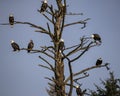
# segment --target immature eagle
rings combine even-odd
[[[41,6],[40,13],[44,13],[42,12],[46,11],[47,7],[48,7],[47,0],[44,0]]]
[[[65,47],[64,42],[64,41],[65,40],[61,39],[60,38],[59,47],[60,52],[62,52]]]
[[[11,45],[13,49],[13,51],[20,51],[19,45],[17,43],[16,44],[14,40],[11,40]]]
[[[28,42],[28,53],[33,49],[34,45],[33,40],[30,40],[29,44]]]
[[[13,28],[14,22],[14,18],[13,14],[10,14],[9,17],[9,23]]]
[[[98,58],[100,59],[97,59],[96,64],[96,66],[98,66],[102,64],[102,58]]]
[[[102,43],[101,38],[99,35],[100,34],[92,34],[91,36],[95,41],[95,42],[99,41],[98,42]]]

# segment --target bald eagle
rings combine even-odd
[[[62,52],[65,47],[64,42],[64,40],[62,39],[60,39],[59,46],[59,51]]]
[[[11,45],[13,49],[13,51],[20,51],[19,45],[17,43],[16,44],[14,40],[11,40]]]
[[[13,14],[10,14],[9,17],[9,23],[11,26],[12,28],[14,24],[14,18]]]
[[[80,86],[76,86],[76,90],[77,96],[82,96],[82,92]]]
[[[94,38],[95,42],[99,41],[97,42],[102,43],[101,38],[99,35],[100,34],[92,34],[91,36],[93,40]]]
[[[28,42],[28,53],[33,49],[34,45],[33,40],[30,40],[29,44]]]
[[[64,15],[66,14],[66,6],[63,2],[62,6],[62,10],[60,10],[64,13],[60,13]]]
[[[96,66],[98,66],[102,64],[102,58],[98,58],[100,59],[97,59],[96,64]]]
[[[44,0],[41,6],[40,13],[44,13],[42,12],[46,11],[47,7],[48,7],[47,0]]]

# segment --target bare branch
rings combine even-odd
[[[57,4],[59,11],[62,5],[62,0],[56,0],[56,1]]]
[[[47,77],[44,78],[47,79],[51,81],[53,81],[51,78]],[[50,85],[52,84],[50,83],[49,83]]]
[[[76,14],[76,16],[81,15],[83,15],[83,13],[74,13],[70,12],[65,15],[71,15],[75,16]]]
[[[53,46],[45,47],[47,46],[42,46],[40,47],[44,50],[41,50],[45,52],[46,51],[52,52],[51,53],[55,54],[54,51],[52,51],[54,50]],[[49,49],[53,49],[52,50],[51,50]]]
[[[65,20],[65,13],[63,13],[63,16],[61,29],[60,38],[61,36],[63,31]],[[66,6],[65,5],[65,7],[66,7]]]
[[[95,66],[97,65],[87,68],[83,69],[83,70],[73,74],[73,77],[77,76],[83,73],[96,68],[99,68],[108,66],[108,63],[106,63],[103,65]],[[70,76],[65,80],[65,84],[70,80]]]
[[[66,0],[64,0],[64,7],[62,11],[63,11],[62,14],[63,12],[62,16],[63,14],[62,23],[60,36],[61,37],[63,31],[65,20],[65,18],[66,14],[65,16],[66,12],[66,8],[67,10],[66,4]],[[65,10],[65,14],[64,12]],[[63,6],[62,5],[62,7],[63,7]]]
[[[76,47],[76,45],[74,47],[76,47],[76,48],[69,52],[68,54],[66,55],[66,57],[76,52],[76,50],[78,50],[81,47],[82,44],[80,44]],[[72,47],[73,47],[73,46]]]
[[[72,95],[73,83],[73,75],[71,63],[69,59],[70,58],[67,58],[68,62],[69,69],[70,73],[70,81],[71,87],[70,85],[69,95],[67,96],[71,96]]]
[[[38,66],[45,68],[51,71],[52,71],[51,68],[50,68],[47,66],[40,64]]]
[[[51,55],[41,50],[38,50],[32,49],[30,53],[42,53],[47,56],[54,60],[56,59]],[[28,50],[30,49],[24,48],[19,49],[22,50]]]
[[[53,17],[52,18],[51,20],[53,24],[55,24],[54,19],[55,18],[54,15],[53,6],[51,5],[52,6],[48,6],[48,7],[50,11],[50,13],[47,9],[46,12]]]
[[[88,42],[88,41],[86,41],[86,38],[84,38],[84,36],[81,38],[81,43],[77,45],[74,45],[75,46],[69,47],[65,49],[66,50],[66,49],[70,49],[76,47],[76,48],[71,51],[69,53],[68,52],[66,56],[72,55],[74,53],[78,52],[78,51],[83,49],[82,46]],[[87,49],[84,47],[85,49]],[[86,41],[86,42],[85,42]]]
[[[47,16],[44,14],[43,15],[46,19],[52,23],[53,23],[51,19]]]
[[[67,27],[73,25],[79,24],[83,24],[83,27],[81,27],[82,29],[86,27],[86,23],[88,23],[86,21],[91,19],[89,18],[88,18],[82,21],[79,21],[67,24],[64,25],[64,27]]]
[[[43,33],[49,35],[49,33],[45,31],[41,30],[35,30],[35,32],[38,32]]]
[[[79,44],[69,47],[68,47],[63,50],[66,50],[74,48],[79,46],[81,44]]]
[[[53,37],[54,37],[50,29],[50,27],[48,23],[47,22],[48,31],[50,36],[53,42]]]
[[[54,72],[55,71],[52,65],[53,64],[51,64],[45,59],[40,56],[38,57],[41,59],[49,65],[51,70]]]
[[[8,23],[0,23],[0,25],[11,25]]]
[[[75,82],[81,79],[85,78],[89,76],[89,74],[87,74],[83,76],[75,79],[72,81],[76,81]]]
[[[72,86],[70,85],[72,84],[67,83],[64,85],[70,86]],[[74,86],[73,84],[72,87],[75,88],[76,88],[75,84]]]
[[[73,62],[80,58],[86,51],[89,51],[87,50],[91,47],[88,47],[94,42],[90,42],[84,51],[79,55],[75,58],[70,61]]]
[[[69,58],[65,56],[64,52],[63,55],[68,61],[68,64],[70,76],[70,84],[71,86],[70,87],[68,96],[71,96],[72,95],[73,85],[73,74],[72,69],[71,62]]]
[[[43,31],[47,32],[48,31],[43,28],[44,27],[38,26],[29,22],[26,22],[14,21],[14,24],[26,24],[31,26],[32,27],[40,29]]]

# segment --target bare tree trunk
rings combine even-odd
[[[60,27],[61,23],[62,17],[58,17],[56,20],[56,22],[54,26],[54,34],[55,38],[53,39],[55,39],[54,44],[55,42],[54,46],[55,50],[55,82],[56,80],[55,85],[55,90],[57,94],[57,96],[65,96],[65,92],[64,77],[64,63],[62,58],[62,54],[60,50],[59,49],[60,42],[61,36],[60,37],[61,31],[61,25]]]
[[[58,53],[55,55],[56,62],[55,60],[55,82],[56,80],[55,85],[55,90],[57,94],[57,96],[65,96],[65,91],[64,78],[64,64],[62,58],[62,56],[60,52],[56,52]]]

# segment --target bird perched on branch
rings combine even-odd
[[[102,58],[98,58],[100,59],[97,59],[96,64],[96,66],[98,66],[102,64]]]
[[[44,0],[41,6],[40,13],[44,13],[42,12],[46,11],[47,7],[48,7],[47,0]]]
[[[34,45],[33,40],[30,40],[29,44],[28,42],[28,53],[33,49]]]
[[[10,14],[9,17],[9,23],[11,26],[12,28],[14,24],[14,18],[13,14]]]
[[[62,52],[65,47],[64,42],[64,40],[62,39],[60,39],[59,46],[59,51]]]
[[[16,44],[14,40],[11,40],[11,45],[13,49],[13,51],[20,51],[19,45],[17,43]]]
[[[100,34],[92,34],[91,36],[93,40],[94,38],[95,43],[96,42],[102,43],[101,38],[99,35]]]
[[[62,10],[61,10],[63,13],[64,16],[66,13],[66,5],[64,4],[62,4]]]
[[[80,87],[81,86],[76,86],[76,90],[77,96],[82,96],[82,91]]]

